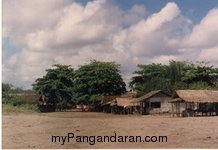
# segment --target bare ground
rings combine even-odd
[[[56,113],[34,114],[11,114],[3,115],[3,148],[76,148],[218,148],[218,117],[200,117],[178,118],[171,118],[168,116],[151,116],[115,115],[102,113],[80,112],[54,112]],[[168,137],[168,141],[163,143],[129,143],[131,142],[123,143],[98,143],[91,145],[88,143],[77,143],[73,140],[63,145],[59,143],[51,143],[51,135],[67,135],[70,131],[76,135],[114,135],[114,131],[119,135],[135,136],[139,135],[143,136],[164,135]]]

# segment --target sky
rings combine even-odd
[[[121,65],[121,71],[123,78],[126,83],[131,79],[133,71],[137,69],[137,64],[161,63],[166,64],[171,60],[184,61],[209,61],[213,66],[218,66],[218,0],[179,0],[175,1],[161,0],[94,0],[90,1],[86,0],[24,0],[3,0],[2,31],[2,55],[3,60],[2,69],[2,79],[4,83],[10,83],[17,87],[21,87],[25,89],[30,89],[35,80],[45,74],[45,69],[49,68],[54,64],[60,63],[70,65],[75,68],[88,63],[94,59],[101,61],[114,61]]]

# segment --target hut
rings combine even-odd
[[[153,114],[162,113],[166,113],[170,111],[170,104],[168,102],[170,99],[170,95],[160,90],[156,90],[158,91],[152,91],[146,94],[145,95],[138,98],[132,103],[137,104],[139,105],[133,105],[137,107],[135,107],[135,112],[138,113],[143,114],[141,115],[148,114]]]
[[[118,97],[120,98],[115,98],[115,99],[109,102],[111,110],[111,113],[118,114],[132,114],[133,112],[133,106],[136,105],[138,105],[131,102],[135,100],[132,98],[124,98]]]
[[[117,109],[117,108],[122,107],[124,106],[120,105],[121,106],[115,106],[115,102],[120,101],[117,103],[121,102],[122,103],[126,103],[123,101],[128,100],[127,103],[129,103],[129,99],[135,98],[136,96],[136,92],[130,91],[127,92],[121,95],[113,96],[103,96],[101,102],[101,104],[103,112],[110,113],[111,113],[112,110],[114,114],[115,113],[117,112],[113,111],[115,107],[116,107],[116,111]],[[115,99],[119,97],[120,98],[124,98],[122,99]],[[131,105],[133,105],[132,102]],[[124,105],[126,108],[125,104]]]
[[[115,99],[115,98],[119,96],[103,96],[101,102],[102,111],[107,113],[111,113],[111,110],[110,105],[111,101]]]
[[[171,105],[172,103],[172,115],[175,116],[193,116],[214,115],[218,115],[218,91],[210,90],[176,90],[172,96],[173,100],[170,101]]]

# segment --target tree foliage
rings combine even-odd
[[[141,95],[148,92],[152,89],[152,90],[156,90],[163,89],[167,91],[167,88],[169,88],[169,82],[167,76],[167,66],[159,64],[157,64],[151,63],[153,64],[143,65],[138,65],[138,71],[136,71],[133,73],[137,75],[133,77],[131,82],[130,83],[130,87],[131,87],[138,92],[139,95]]]
[[[74,71],[70,66],[57,64],[52,66],[54,67],[46,70],[46,75],[41,78],[38,78],[33,85],[33,89],[38,93],[44,95],[51,101],[55,104],[58,104],[64,102],[62,101],[66,101],[68,103],[72,103],[72,91],[74,75]]]
[[[46,75],[41,78],[38,78],[33,85],[33,89],[38,93],[44,95],[55,104],[61,104],[66,101],[71,104],[91,104],[95,103],[104,95],[118,95],[126,91],[125,84],[122,79],[119,69],[119,65],[118,65],[113,62],[100,62],[94,60],[88,64],[81,66],[75,72],[70,66],[60,65],[54,65],[52,69],[46,69]]]
[[[118,65],[113,62],[101,62],[93,60],[88,64],[81,66],[80,67],[75,73],[74,82],[74,86],[73,95],[75,100],[79,103],[88,104],[97,102],[100,98],[101,96],[106,95],[118,95],[123,93],[126,91],[125,84],[120,74],[119,67],[119,65]]]
[[[16,91],[17,87],[16,89],[12,84],[6,83],[2,83],[2,100],[3,104],[11,104],[16,105],[21,103],[20,100],[16,95],[17,94]]]
[[[208,65],[208,63],[204,62],[199,62],[195,64],[186,62],[175,61],[171,61],[170,60],[169,65],[155,64],[142,65],[138,65],[138,70],[134,72],[135,76],[132,79],[130,83],[130,87],[137,91],[139,95],[141,95],[152,90],[162,90],[171,93],[175,90],[180,89],[214,89],[218,87],[218,69]]]
[[[11,84],[6,83],[2,83],[2,102],[5,103],[9,103],[15,99],[15,96],[12,95],[13,87]]]

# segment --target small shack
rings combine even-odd
[[[108,103],[110,103],[111,113],[118,114],[132,114],[133,112],[133,106],[138,104],[134,104],[131,102],[135,100],[132,98],[122,98],[118,97],[120,98],[116,98],[112,101]]]
[[[136,113],[139,113],[143,115],[146,114],[151,114],[164,113],[168,113],[170,110],[170,104],[168,102],[170,99],[170,95],[160,90],[156,90],[158,91],[152,91],[146,94],[145,95],[138,98],[134,101],[133,100],[133,104],[139,104],[134,106],[136,106],[135,109]]]
[[[172,105],[172,116],[197,116],[214,115],[218,115],[218,91],[210,90],[176,90],[172,96],[173,100],[169,101]]]
[[[111,113],[111,110],[110,105],[111,101],[118,97],[119,96],[103,96],[101,102],[102,111],[106,113]]]
[[[119,113],[121,112],[117,110],[119,109],[120,110],[119,108],[124,106],[120,105],[119,104],[122,103],[125,105],[124,103],[126,103],[126,102],[123,102],[128,99],[127,104],[128,102],[129,104],[129,100],[136,97],[136,92],[130,91],[127,92],[121,95],[113,96],[103,96],[101,101],[101,105],[103,112],[109,113],[113,112],[111,113],[116,113],[120,112]],[[117,102],[119,103],[118,105],[120,106],[117,106],[116,102],[117,104]],[[115,99],[117,98],[122,98],[120,99]],[[132,102],[131,105],[133,105]]]

